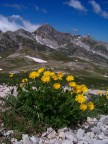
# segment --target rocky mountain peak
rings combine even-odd
[[[23,29],[18,29],[18,30],[14,32],[17,34],[21,34],[21,33],[25,34],[29,33],[29,32]]]
[[[44,24],[46,25],[43,25],[36,30],[33,34],[37,35],[36,36],[36,40],[40,43],[44,45],[48,46],[52,48],[57,48],[61,46],[71,42],[72,38],[72,35],[71,35],[67,33],[63,33],[58,31],[54,28],[48,24]]]
[[[30,32],[23,29],[20,29],[14,32],[15,35],[20,37],[21,39],[21,37],[25,39],[35,40],[34,39],[34,38],[32,34],[31,32],[30,34]]]
[[[41,26],[33,33],[38,34],[42,32],[52,33],[53,32],[57,32],[52,26],[48,24],[45,24]]]

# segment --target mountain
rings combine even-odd
[[[14,32],[8,31],[4,33],[0,30],[0,66],[1,72],[5,71],[20,71],[24,69],[29,69],[27,70],[33,69],[42,65],[51,67],[52,69],[65,71],[68,72],[72,71],[73,73],[81,75],[88,75],[101,76],[107,78],[108,74],[108,43],[103,42],[95,40],[91,37],[87,35],[88,36],[73,35],[66,33],[60,32],[55,29],[51,26],[47,24],[40,26],[37,30],[32,33],[22,29],[20,29]],[[31,58],[30,57],[41,59],[48,62],[46,63],[40,63],[35,61]]]
[[[72,40],[72,36],[70,34],[66,33],[62,33],[57,31],[51,26],[47,24],[44,25],[37,29],[34,33],[36,37],[36,40],[40,43],[49,47],[56,49],[61,46],[65,46],[63,45],[70,43]]]

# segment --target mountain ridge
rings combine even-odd
[[[0,67],[4,70],[9,70],[9,72],[12,68],[13,70],[17,69],[22,70],[20,69],[31,67],[29,68],[35,67],[35,63],[37,66],[41,65],[37,63],[27,59],[26,55],[28,55],[32,57],[40,58],[46,61],[48,62],[42,65],[53,67],[55,67],[55,69],[59,69],[60,65],[64,68],[65,72],[68,69],[72,70],[71,66],[74,65],[74,70],[82,71],[84,67],[85,71],[97,73],[99,71],[102,75],[106,75],[108,72],[108,44],[100,41],[94,40],[92,37],[88,36],[72,35],[67,33],[63,33],[58,31],[51,26],[47,24],[44,25],[40,26],[37,30],[32,33],[22,29],[20,29],[14,32],[8,31],[4,33],[0,32],[0,58]],[[13,55],[12,57],[10,56]]]

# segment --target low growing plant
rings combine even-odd
[[[17,88],[18,94],[15,100],[15,104],[13,106],[16,111],[16,113],[23,115],[26,119],[26,120],[31,121],[33,125],[38,125],[38,128],[43,129],[41,128],[52,126],[50,127],[58,128],[75,125],[86,120],[86,119],[90,112],[94,110],[94,103],[90,101],[91,102],[87,102],[87,97],[86,99],[85,93],[88,92],[88,88],[84,85],[77,85],[74,81],[74,77],[71,75],[66,75],[62,73],[61,72],[57,73],[47,70],[44,69],[44,68],[40,68],[36,71],[32,71],[28,76],[23,78],[21,84],[19,84]],[[13,76],[15,75],[11,75],[11,79]]]
[[[98,93],[98,95],[94,97],[92,97],[92,101],[94,102],[96,109],[99,115],[100,114],[108,115],[108,92],[104,92],[106,93]]]

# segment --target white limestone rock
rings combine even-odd
[[[66,132],[65,134],[65,138],[71,140],[73,142],[77,142],[77,138],[75,134],[69,131],[70,132]]]
[[[79,140],[80,139],[84,136],[84,130],[80,128],[80,130],[79,128],[76,134],[76,136]]]
[[[101,133],[101,129],[99,127],[93,126],[95,127],[91,128],[92,132],[96,134],[100,134]]]
[[[39,138],[38,138],[34,136],[30,137],[30,139],[31,140],[33,144],[38,144],[39,142]]]
[[[50,132],[47,137],[49,138],[47,139],[52,139],[56,137],[56,133],[54,129],[53,131]]]
[[[60,133],[59,131],[59,138],[65,139],[65,133],[61,131]]]
[[[62,144],[72,144],[74,143],[70,140],[63,140]]]
[[[97,136],[92,132],[87,132],[87,135],[92,139],[93,139]]]
[[[28,134],[23,134],[22,136],[22,140],[23,144],[33,144],[32,140],[31,142],[29,135],[28,137]]]
[[[87,141],[81,140],[80,141],[79,140],[77,144],[89,144]]]
[[[47,127],[47,132],[50,133],[53,131],[53,128],[49,127],[48,129]]]
[[[99,139],[102,140],[106,138],[103,132],[101,132],[98,136]]]

